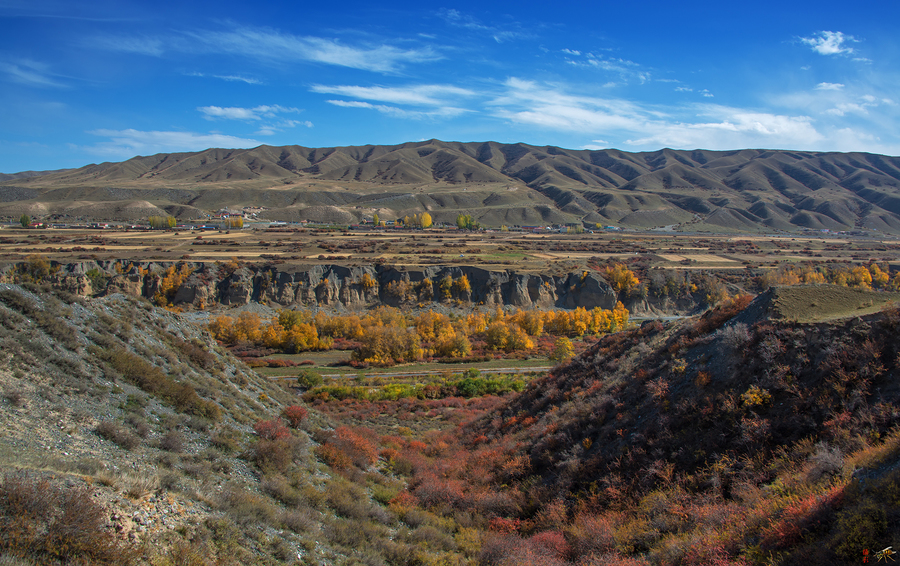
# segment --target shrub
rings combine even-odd
[[[249,459],[255,463],[262,471],[279,472],[285,472],[292,463],[295,451],[297,447],[297,440],[292,436],[274,438],[273,440],[262,438],[253,445],[249,451]]]
[[[285,477],[280,475],[267,475],[261,480],[260,485],[261,490],[286,505],[292,507],[296,507],[302,504],[304,500],[301,492],[291,485]]]
[[[280,418],[269,420],[257,422],[253,427],[255,432],[261,439],[270,440],[276,440],[290,437],[291,433]]]
[[[868,500],[857,506],[841,511],[837,518],[837,526],[836,530],[840,535],[834,538],[837,542],[835,550],[839,556],[850,562],[859,558],[861,548],[876,549],[884,542],[888,525],[886,513],[882,506],[877,502],[872,500]]]
[[[241,488],[235,487],[230,487],[223,492],[219,500],[219,504],[239,525],[252,525],[261,523],[268,524],[277,524],[278,516],[277,509],[263,497]]]
[[[298,386],[307,389],[322,385],[323,380],[320,374],[310,369],[304,369],[299,372],[297,379]]]
[[[308,414],[307,409],[301,406],[293,405],[285,408],[282,412],[282,417],[287,420],[288,424],[293,428],[299,428],[303,421],[307,418]]]
[[[161,398],[174,406],[177,410],[204,417],[212,421],[217,421],[221,416],[221,409],[213,402],[199,397],[195,389],[187,384],[177,382],[169,377],[156,366],[149,363],[140,357],[123,349],[105,350],[96,347],[93,352],[120,373],[127,379],[145,391]]]
[[[374,433],[367,431],[358,432],[347,427],[342,426],[337,428],[328,442],[336,446],[349,456],[355,465],[363,468],[376,463],[378,458],[377,447],[375,443],[371,438],[375,437]]]
[[[96,431],[98,435],[105,439],[113,442],[119,446],[127,450],[131,450],[137,447],[140,443],[140,439],[122,426],[111,421],[103,421],[97,426]]]
[[[47,480],[20,473],[4,475],[0,489],[0,550],[13,555],[27,557],[41,563],[87,563],[101,565],[125,565],[134,563],[137,558],[136,550],[119,543],[112,532],[105,528],[107,515],[104,509],[95,502],[89,489],[82,487],[65,488],[53,485]]]
[[[720,336],[723,344],[734,352],[741,352],[744,347],[749,343],[752,337],[745,323],[738,323],[718,329],[717,335]]]
[[[161,449],[171,452],[182,452],[185,438],[181,432],[174,430],[166,433],[160,440],[159,444]]]
[[[214,430],[210,438],[211,444],[223,452],[230,453],[236,452],[239,448],[238,436],[238,432],[226,425],[224,425]]]

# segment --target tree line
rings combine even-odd
[[[353,360],[365,364],[385,366],[431,358],[466,358],[472,355],[473,349],[510,354],[534,349],[539,337],[575,337],[608,333],[626,328],[630,314],[620,301],[613,309],[586,309],[582,307],[569,311],[545,310],[521,310],[505,311],[499,308],[492,312],[475,311],[464,315],[451,315],[431,310],[412,313],[388,306],[381,306],[365,314],[331,315],[321,312],[314,314],[307,310],[283,310],[268,320],[255,313],[245,312],[236,317],[218,316],[207,327],[218,341],[230,346],[243,343],[289,353],[332,349],[338,339],[354,345]]]

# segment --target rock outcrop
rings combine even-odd
[[[385,304],[396,306],[436,303],[512,306],[523,308],[613,308],[617,300],[617,294],[599,274],[592,272],[571,273],[563,276],[518,273],[512,270],[494,271],[477,267],[444,267],[400,268],[392,266],[358,266],[320,265],[176,263],[87,261],[67,264],[54,264],[48,281],[53,285],[79,295],[89,296],[119,293],[156,299],[185,308],[205,308],[215,305],[234,307],[256,302],[282,307],[320,307],[335,310],[353,310]],[[7,266],[0,281],[12,281],[15,277],[14,266]]]

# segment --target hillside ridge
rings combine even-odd
[[[140,156],[118,163],[107,163],[19,178],[0,177],[0,215],[32,214],[85,215],[85,207],[73,207],[76,200],[106,204],[93,208],[112,217],[164,212],[188,219],[223,206],[263,206],[270,210],[262,216],[275,220],[357,221],[378,214],[382,219],[429,211],[437,222],[453,222],[458,214],[471,214],[484,225],[523,225],[549,223],[583,223],[638,228],[673,226],[702,231],[867,230],[900,233],[900,158],[875,154],[749,149],[728,151],[666,149],[634,153],[617,150],[571,150],[552,146],[429,140],[399,144],[323,148],[261,146],[251,149],[208,149],[203,151]],[[131,208],[110,205],[124,201],[148,201],[149,209]]]

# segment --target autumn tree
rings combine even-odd
[[[616,263],[615,265],[607,267],[605,271],[605,277],[610,284],[617,293],[624,293],[627,297],[634,288],[641,284],[635,274],[623,263]]]
[[[224,219],[224,224],[227,229],[242,229],[244,225],[244,221],[243,217],[239,216],[232,216]]]
[[[148,218],[148,222],[151,229],[157,230],[159,229],[164,230],[173,228],[176,224],[176,219],[171,216],[151,216]]]
[[[475,221],[471,215],[465,214],[458,214],[456,221],[457,227],[461,230],[473,230],[477,229],[478,225]]]
[[[448,299],[452,296],[453,282],[452,277],[449,275],[444,276],[439,283],[439,287],[441,290],[442,298]]]
[[[471,291],[471,286],[468,277],[464,274],[457,279],[453,282],[453,289],[458,296],[467,296]]]
[[[574,353],[574,348],[570,339],[566,337],[559,337],[554,344],[553,350],[549,358],[554,361],[561,362],[566,360],[572,357]]]
[[[423,353],[418,336],[414,330],[393,326],[373,326],[368,328],[360,339],[361,345],[353,352],[352,359],[379,366],[388,366],[409,361],[420,359]]]
[[[437,337],[433,345],[434,354],[439,357],[460,358],[468,357],[472,351],[471,344],[464,332],[452,329],[449,333],[444,333]]]

